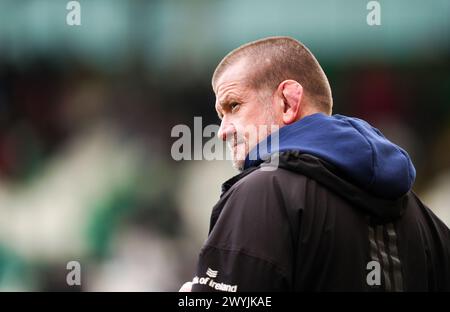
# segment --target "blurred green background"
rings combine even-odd
[[[273,35],[290,35],[306,44],[316,56],[330,79],[335,104],[334,112],[363,118],[382,130],[388,138],[407,149],[412,157],[418,173],[414,189],[446,223],[450,221],[450,1],[381,0],[381,26],[369,26],[366,21],[368,0],[289,0],[285,1],[189,0],[124,1],[120,0],[81,0],[81,26],[67,26],[67,0],[0,0],[0,290],[176,291],[184,281],[191,279],[200,247],[207,236],[209,213],[219,195],[221,182],[236,173],[227,161],[174,161],[171,157],[171,130],[177,123],[192,126],[195,115],[203,117],[203,125],[219,123],[214,108],[214,95],[210,87],[210,78],[216,65],[227,52],[246,42]],[[66,284],[66,264],[73,260],[81,262],[82,286],[71,287]]]

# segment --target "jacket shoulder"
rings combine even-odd
[[[293,172],[287,169],[279,167],[275,168],[261,167],[254,171],[249,174],[237,182],[231,189],[236,189],[249,191],[264,190],[271,191],[275,191],[274,187],[286,184],[295,182],[296,183],[304,182],[309,179],[309,178],[297,172]]]

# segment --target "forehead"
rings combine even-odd
[[[249,72],[247,64],[244,60],[241,60],[228,66],[218,78],[215,84],[214,89],[218,102],[230,96],[242,96],[249,90],[248,81]]]

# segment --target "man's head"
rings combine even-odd
[[[242,170],[246,154],[270,133],[271,126],[282,127],[292,123],[308,115],[320,112],[330,115],[332,108],[332,99],[330,86],[326,76],[318,62],[309,50],[302,44],[296,40],[288,37],[270,37],[246,44],[232,51],[219,63],[212,77],[212,84],[216,97],[216,110],[222,120],[218,136],[228,142],[231,150],[234,166]],[[258,131],[255,135],[249,134],[249,129]]]

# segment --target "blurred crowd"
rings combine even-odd
[[[194,116],[203,116],[204,125],[219,122],[213,109],[214,99],[207,76],[202,80],[179,84],[176,77],[157,78],[137,60],[126,71],[110,74],[73,60],[67,65],[58,65],[43,56],[20,67],[0,59],[0,287],[4,289],[43,290],[74,290],[66,285],[66,262],[73,260],[81,262],[83,275],[82,290],[174,290],[183,279],[189,278],[201,242],[206,236],[208,213],[218,195],[221,179],[234,174],[225,162],[175,162],[170,155],[170,147],[175,139],[170,136],[171,128],[178,124],[192,124]],[[437,63],[396,65],[377,63],[360,64],[356,67],[324,64],[334,91],[334,112],[363,118],[382,130],[386,136],[403,147],[411,154],[418,173],[414,189],[420,194],[436,193],[427,199],[432,209],[446,217],[449,224],[447,201],[436,199],[447,194],[450,175],[450,58]],[[207,203],[210,207],[196,208],[196,197],[199,205]],[[440,206],[433,206],[435,200]]]

